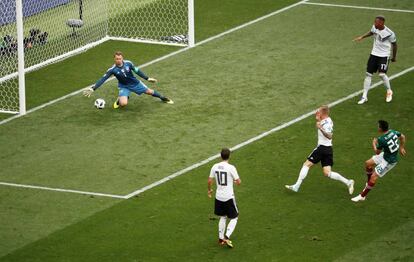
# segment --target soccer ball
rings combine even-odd
[[[99,98],[95,100],[94,105],[97,109],[103,109],[105,106],[105,101],[103,99]]]

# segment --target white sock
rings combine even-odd
[[[227,238],[231,238],[230,237],[234,230],[236,226],[238,219],[239,218],[234,218],[233,220],[232,218],[228,224],[226,234],[225,234]]]
[[[372,75],[367,73],[367,74],[364,80],[363,91],[363,95],[361,96],[365,99],[367,99],[367,95],[370,87],[371,86],[372,76]]]
[[[295,186],[298,190],[300,186],[303,181],[306,177],[308,173],[309,169],[309,167],[304,165],[301,169],[297,181],[294,186]]]
[[[350,183],[350,180],[347,179],[342,176],[338,173],[334,172],[331,172],[328,177],[332,179],[337,180],[347,185]]]
[[[385,86],[387,90],[391,89],[390,82],[388,76],[384,73],[380,73],[379,75],[383,81]]]
[[[222,216],[221,216],[219,220],[219,239],[224,239],[224,233],[226,226],[226,217]]]

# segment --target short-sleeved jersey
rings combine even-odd
[[[216,199],[220,201],[227,201],[234,198],[233,184],[235,180],[239,179],[239,176],[235,167],[227,162],[223,161],[214,165],[211,169],[209,178],[215,178],[217,187],[216,192]]]
[[[333,122],[331,118],[329,117],[326,118],[320,121],[321,128],[326,132],[332,134],[333,132]],[[324,136],[322,132],[318,128],[318,145],[328,146],[332,146],[332,139],[330,139]]]
[[[389,57],[391,53],[391,45],[396,42],[396,37],[395,33],[385,26],[386,27],[382,30],[376,29],[374,25],[373,25],[371,29],[372,34],[373,32],[374,41],[372,50],[371,54],[380,57]]]
[[[384,154],[384,159],[390,164],[398,162],[398,158],[400,145],[399,137],[401,136],[401,133],[397,131],[393,130],[389,130],[388,132],[378,138],[377,149],[382,150],[383,150]]]
[[[118,66],[114,65],[110,68],[108,70],[102,78],[96,83],[94,88],[96,89],[102,85],[111,75],[113,75],[117,78],[118,82],[118,87],[123,88],[133,87],[139,84],[141,82],[133,75],[133,71],[134,72],[138,74],[139,70],[139,68],[134,66],[134,65],[131,61],[125,60],[124,61],[122,66]]]

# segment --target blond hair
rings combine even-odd
[[[321,107],[320,105],[319,112],[325,115],[329,115],[329,107],[326,105],[322,105]]]

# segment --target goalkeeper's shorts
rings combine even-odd
[[[136,86],[130,87],[118,87],[119,91],[119,97],[123,96],[127,97],[129,96],[131,92],[135,93],[138,95],[140,95],[144,93],[148,90],[148,88],[145,84],[140,81]]]

